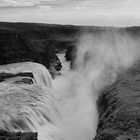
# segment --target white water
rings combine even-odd
[[[20,131],[24,132],[27,131],[38,132],[39,136],[39,140],[92,140],[95,136],[97,127],[98,119],[98,113],[96,105],[96,101],[100,92],[99,91],[105,87],[113,83],[116,79],[118,73],[125,70],[131,66],[139,57],[140,50],[138,45],[139,43],[125,34],[122,35],[120,32],[107,31],[96,35],[88,34],[81,37],[79,41],[77,52],[77,56],[75,64],[76,69],[68,74],[67,70],[69,69],[62,56],[63,55],[59,55],[60,59],[62,60],[65,67],[62,71],[62,76],[58,77],[52,81],[48,72],[45,67],[39,64],[29,62],[25,63],[12,64],[3,66],[0,67],[1,72],[15,73],[24,72],[32,72],[34,76],[35,83],[31,85],[25,84],[14,84],[15,78],[12,83],[10,79],[0,83],[0,128],[10,131]]]

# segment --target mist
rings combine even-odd
[[[116,80],[119,73],[125,71],[133,65],[135,61],[139,59],[140,50],[139,45],[139,41],[133,38],[125,32],[119,30],[115,30],[109,29],[110,30],[103,31],[96,34],[86,33],[82,34],[77,45],[75,64],[74,65],[75,69],[71,73],[67,75],[62,77],[57,84],[57,97],[61,104],[62,104],[61,108],[61,112],[63,117],[64,125],[65,125],[64,130],[65,134],[68,139],[79,140],[91,140],[95,137],[98,123],[98,111],[97,107],[96,102],[102,90],[107,86],[113,84]],[[60,89],[58,85],[61,85]]]

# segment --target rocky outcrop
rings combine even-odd
[[[0,130],[0,140],[37,140],[37,133],[28,132],[26,133],[17,132],[17,133],[8,132],[3,130]]]
[[[18,77],[22,77],[22,79],[20,80],[15,81],[16,84],[21,84],[22,83],[29,84],[33,84],[33,82],[32,78],[34,78],[33,73],[29,72],[19,73],[16,74],[10,73],[1,72],[3,73],[0,73],[0,82],[6,81],[6,79]]]
[[[117,81],[112,85],[106,88],[101,94],[99,98],[97,103],[99,112],[99,122],[98,127],[97,134],[94,140],[139,140],[140,138],[140,62],[136,64],[131,68],[131,69],[126,72],[125,72],[119,76]]]

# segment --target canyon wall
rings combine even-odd
[[[135,65],[126,72],[120,74],[116,82],[112,85],[106,88],[102,91],[97,103],[99,112],[99,121],[97,133],[96,138],[93,140],[139,140],[140,138],[140,62],[137,62]]]

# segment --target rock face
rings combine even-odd
[[[112,85],[111,86],[106,88],[101,94],[98,100],[99,116],[99,122],[98,127],[97,134],[94,140],[139,140],[140,138],[140,62],[136,64],[130,70],[120,75],[117,81]]]
[[[37,133],[32,133],[30,132],[26,133],[16,132],[18,133],[14,133],[10,132],[12,133],[8,132],[4,131],[5,130],[0,130],[0,140],[37,140]]]

